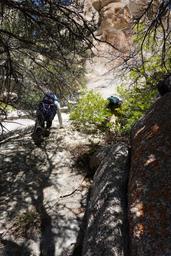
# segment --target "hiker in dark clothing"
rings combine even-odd
[[[107,98],[108,101],[107,108],[111,110],[111,112],[113,112],[118,108],[120,107],[122,103],[122,99],[121,99],[117,96],[111,96]]]
[[[54,93],[48,92],[50,93],[46,93],[42,100],[38,105],[37,111],[36,114],[37,119],[36,123],[36,127],[44,128],[48,130],[51,128],[52,124],[52,122],[56,114],[57,113],[60,126],[61,129],[63,127],[62,122],[62,118],[61,114],[59,101],[57,97]]]

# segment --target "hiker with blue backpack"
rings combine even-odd
[[[58,117],[60,128],[64,127],[63,126],[62,122],[62,118],[60,109],[60,105],[59,100],[55,94],[51,92],[49,92],[45,94],[42,100],[38,105],[36,116],[37,120],[36,121],[36,125],[35,130],[39,129],[49,131],[52,125],[52,121],[57,113]]]
[[[118,96],[111,96],[107,98],[108,102],[107,104],[107,108],[110,109],[110,110],[112,113],[116,111],[115,110],[121,106],[123,102],[121,98]]]
[[[107,98],[107,102],[106,106],[109,111],[111,112],[111,116],[107,119],[107,122],[111,124],[114,128],[117,122],[117,117],[119,116],[119,112],[118,110],[121,106],[123,102],[123,101],[120,97],[116,95],[113,95]]]

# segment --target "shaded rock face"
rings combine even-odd
[[[131,168],[130,173],[128,189],[129,199],[129,217],[130,237],[131,241],[130,246],[131,256],[147,256],[151,255],[160,256],[167,256],[171,255],[171,206],[170,202],[171,194],[171,116],[171,93],[169,93],[158,99],[151,111],[146,114],[144,118],[137,123],[132,132],[131,142],[132,146]]]
[[[126,198],[127,176],[128,175],[127,164],[126,164],[128,152],[127,147],[124,143],[119,143],[109,147],[107,152],[105,147],[105,153],[106,157],[102,157],[98,168],[94,177],[93,185],[91,191],[90,199],[88,207],[86,219],[87,219],[87,225],[84,238],[82,254],[84,256],[123,256],[127,249],[127,240],[125,236],[127,234],[126,215],[126,209],[127,205]],[[98,155],[97,158],[98,161]]]
[[[164,78],[164,79],[158,82],[157,86],[159,94],[162,96],[168,93],[169,92],[171,92],[171,76],[170,74],[165,77]]]

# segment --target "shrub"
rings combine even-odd
[[[108,124],[107,119],[111,116],[111,112],[106,108],[107,102],[107,100],[103,99],[101,95],[92,91],[88,91],[82,96],[78,102],[77,106],[72,109],[70,114],[70,118],[76,126],[82,129],[87,130],[94,130],[101,129],[107,126]]]
[[[118,131],[124,133],[128,133],[131,129],[134,124],[138,121],[151,106],[152,104],[155,100],[157,93],[156,89],[152,88],[148,87],[150,86],[145,85],[142,87],[138,87],[134,85],[132,88],[126,88],[123,86],[119,86],[118,88],[118,92],[121,97],[122,97],[123,101],[123,103],[120,109],[118,109],[118,122],[117,127]]]
[[[4,103],[0,101],[0,109],[8,112],[11,112],[15,110],[15,108],[9,104]]]
[[[133,38],[132,36],[133,44],[133,52],[130,54],[131,58],[125,62],[124,66],[124,73],[122,77],[124,82],[122,86],[121,84],[118,89],[118,94],[122,97],[123,101],[122,107],[117,111],[118,118],[117,128],[115,125],[115,130],[124,133],[128,133],[132,127],[144,114],[151,106],[155,100],[158,93],[156,87],[157,83],[167,74],[170,73],[171,67],[171,63],[170,59],[171,53],[170,42],[168,38],[163,44],[163,30],[156,27],[156,30],[148,29],[148,20],[141,19],[137,26],[134,26],[133,31]],[[129,73],[125,72],[126,69]]]

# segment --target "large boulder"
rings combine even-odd
[[[102,158],[99,166],[95,174],[94,179],[93,185],[91,191],[90,199],[86,216],[87,222],[83,245],[82,256],[123,256],[127,248],[127,239],[126,235],[127,233],[126,216],[127,202],[126,195],[127,181],[128,169],[127,162],[128,150],[127,146],[123,143],[119,143],[108,147],[108,152],[105,150],[104,156]]]
[[[171,93],[169,93],[158,99],[151,110],[145,116],[145,117],[136,124],[132,132],[131,141],[132,147],[131,166],[128,189],[129,199],[129,217],[130,239],[130,256],[147,256],[151,255],[160,256],[171,256],[171,189],[171,110]]]

